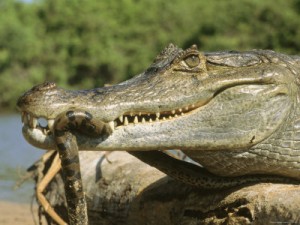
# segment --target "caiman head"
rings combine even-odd
[[[30,143],[38,147],[46,149],[54,148],[55,144],[52,131],[54,122],[57,116],[69,110],[84,110],[90,113],[95,119],[109,124],[114,131],[108,136],[93,138],[78,134],[78,144],[80,149],[101,150],[155,150],[172,149],[195,150],[203,149],[207,150],[248,148],[267,138],[278,131],[282,125],[292,120],[299,98],[299,82],[297,73],[299,60],[292,57],[271,51],[257,50],[245,52],[227,52],[205,53],[199,52],[196,46],[183,50],[171,44],[159,54],[150,67],[144,72],[125,82],[112,86],[88,90],[75,91],[65,90],[56,86],[55,83],[46,83],[34,87],[19,98],[17,105],[22,114],[23,120],[23,134]],[[39,125],[38,118],[44,118],[48,121],[48,125]]]

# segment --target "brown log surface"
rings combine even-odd
[[[159,224],[163,225],[176,224],[184,225],[189,224],[256,224],[300,224],[300,185],[278,184],[265,183],[235,188],[221,191],[199,190],[179,182],[170,178],[156,169],[147,165],[125,152],[112,152],[108,154],[101,152],[93,152],[81,151],[80,156],[83,181],[88,201],[89,224],[102,224],[155,225]],[[48,187],[46,195],[50,202],[61,215],[66,218],[63,194],[63,182],[59,173]]]

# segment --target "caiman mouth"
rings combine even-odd
[[[121,126],[125,126],[133,124],[144,123],[151,123],[156,122],[167,121],[172,120],[191,112],[203,105],[204,104],[194,104],[181,108],[176,109],[169,111],[165,111],[154,113],[136,112],[124,113],[126,114],[120,116],[118,119],[114,120],[114,128],[120,127]]]
[[[138,112],[127,112],[120,116],[114,120],[109,122],[108,123],[113,130],[125,126],[129,126],[139,124],[153,123],[160,122],[165,122],[173,120],[191,113],[205,104],[206,103],[202,103],[194,104],[168,111],[163,111],[154,113]],[[48,119],[43,116],[36,116],[31,113],[26,111],[22,111],[21,114],[23,126],[27,126],[31,129],[37,129],[41,131],[45,135],[51,135],[54,127],[55,119]]]
[[[32,129],[38,129],[44,133],[42,134],[49,135],[52,133],[54,125],[55,119],[48,119],[44,117],[37,117],[35,116],[31,113],[24,111],[21,112],[21,117],[23,125],[26,126],[30,127]]]

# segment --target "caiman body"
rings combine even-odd
[[[59,153],[64,175],[65,189],[70,224],[88,224],[87,207],[80,172],[78,150],[128,151],[143,161],[184,182],[198,187],[211,188],[226,188],[247,183],[260,182],[277,182],[300,183],[300,129],[299,84],[300,58],[276,53],[272,51],[256,50],[245,52],[220,52],[204,54],[198,51],[196,45],[184,51],[171,44],[162,52],[145,72],[127,81],[113,86],[81,91],[69,91],[59,88],[53,83],[46,83],[34,87],[18,99],[18,107],[22,113],[24,137],[32,144],[43,149],[56,149]],[[157,150],[169,150],[180,149],[195,161],[201,164],[204,168],[174,159]],[[39,125],[38,121],[40,117],[47,119],[47,126]]]
[[[40,148],[51,149],[56,145],[53,135],[53,124],[56,117],[69,110],[80,110],[89,112],[95,120],[102,121],[113,130],[95,138],[77,134],[78,149],[112,151],[110,150],[139,151],[175,149],[181,149],[194,160],[215,174],[223,176],[235,176],[247,174],[276,174],[300,179],[300,128],[299,83],[300,59],[296,56],[289,56],[265,50],[256,50],[245,52],[230,52],[200,53],[194,46],[186,50],[180,49],[173,45],[169,45],[145,72],[129,80],[117,85],[90,90],[70,91],[59,88],[53,83],[47,83],[34,87],[19,98],[18,107],[23,113],[24,123],[23,134],[30,143]],[[36,123],[36,119],[41,117],[48,119],[48,126],[43,128]]]

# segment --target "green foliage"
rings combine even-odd
[[[90,88],[102,86],[106,83],[117,83],[143,71],[151,63],[154,58],[170,41],[184,48],[196,43],[204,51],[211,51],[227,49],[243,50],[257,48],[272,49],[292,54],[300,51],[300,0],[267,0],[263,1],[257,0],[198,1],[190,0],[183,1],[177,0],[170,1],[156,0],[117,0],[108,1],[86,0],[37,0],[29,3],[13,0],[0,0],[0,109],[14,108],[18,96],[32,86],[43,82],[47,80],[57,82],[60,86],[68,88]]]

